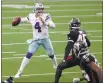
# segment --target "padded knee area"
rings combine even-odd
[[[58,65],[57,68],[59,70],[63,70],[63,69],[62,65]]]
[[[31,58],[33,54],[29,52],[26,54],[26,58],[30,59]]]
[[[66,68],[66,64],[63,62],[62,62],[56,67],[60,70],[64,70]]]

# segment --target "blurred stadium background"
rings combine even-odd
[[[98,60],[98,61],[102,67],[102,12],[102,1],[98,0],[42,0],[41,2],[43,3],[45,7],[45,11],[51,14],[52,18],[56,25],[56,28],[54,29],[49,29],[50,39],[51,37],[56,57],[57,55],[58,64],[62,59],[64,54],[64,50],[66,45],[67,36],[65,35],[67,34],[69,29],[68,27],[68,23],[71,18],[76,17],[80,18],[81,22],[82,22],[82,26],[81,28],[86,30],[88,36],[92,43],[91,47],[90,48],[90,52],[94,54]],[[34,5],[35,1],[31,0],[2,0],[2,80],[6,79],[8,76],[15,75],[17,71],[18,70],[22,60],[26,53],[28,48],[28,44],[26,44],[26,40],[32,38],[32,32],[31,25],[26,23],[18,26],[14,27],[11,26],[12,19],[16,16],[19,16],[24,17],[28,15],[28,13],[32,12],[32,6]],[[19,79],[15,79],[15,82],[52,82],[54,81],[54,77],[55,71],[50,60],[47,56],[45,51],[41,46],[39,49],[32,58],[30,62],[25,69],[21,78]],[[61,76],[60,82],[72,82],[72,79],[75,77],[80,77],[81,75],[80,68],[77,66],[74,67],[69,69],[64,70],[63,73],[62,78]]]

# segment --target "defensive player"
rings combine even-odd
[[[80,27],[81,23],[79,19],[77,18],[72,18],[74,19],[70,20],[69,24],[70,28],[70,33],[68,35],[68,41],[67,45],[65,49],[65,53],[64,60],[58,65],[55,76],[55,83],[58,83],[62,73],[62,69],[63,70],[67,68],[74,67],[72,66],[80,65],[81,67],[80,63],[85,63],[83,64],[88,65],[89,68],[96,72],[99,80],[99,83],[102,83],[100,82],[101,80],[101,69],[94,63],[94,59],[93,56],[90,55],[88,49],[89,45],[90,47],[90,42],[88,38],[86,36],[85,32],[80,30]],[[72,50],[72,56],[68,56],[71,50]],[[88,78],[88,74],[87,77],[86,77],[89,82],[91,80]]]
[[[15,26],[21,23],[27,22],[31,23],[33,32],[33,38],[29,45],[27,54],[26,55],[22,61],[20,68],[17,73],[14,77],[17,78],[19,78],[21,75],[26,65],[29,63],[30,59],[32,56],[37,50],[40,46],[41,44],[45,50],[46,50],[47,54],[51,59],[53,63],[53,66],[56,70],[57,65],[56,56],[55,57],[53,47],[51,41],[49,37],[48,31],[48,27],[53,28],[55,28],[55,25],[51,18],[50,14],[44,12],[44,8],[43,4],[37,3],[36,3],[34,7],[34,12],[29,14],[28,16],[24,18],[18,17],[17,17],[13,20],[12,25]],[[17,22],[19,18],[20,22]]]
[[[85,64],[83,63],[81,63],[81,68],[82,66],[81,70],[82,68],[82,77],[80,78],[75,78],[73,79],[73,83],[80,83],[78,82],[82,81],[86,80],[87,82],[88,83],[99,83],[98,77],[96,72],[95,72]],[[94,60],[93,59],[94,63],[98,65],[98,67],[100,67],[98,62],[96,58],[94,58],[96,57],[92,55]],[[86,71],[83,71],[84,70]]]

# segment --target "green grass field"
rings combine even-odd
[[[86,30],[87,32],[87,34],[92,43],[90,50],[91,53],[94,53],[100,64],[101,66],[102,60],[102,16],[100,15],[102,11],[102,3],[100,0],[94,1],[88,1],[84,0],[80,1],[77,0],[73,1],[54,1],[56,2],[49,0],[50,1],[44,0],[43,4],[46,6],[45,11],[51,14],[52,18],[56,25],[56,28],[54,29],[49,29],[50,37],[51,38],[55,53],[55,54],[57,57],[58,65],[61,60],[62,60],[66,43],[67,38],[66,33],[68,33],[68,23],[71,18],[76,17],[80,18],[81,22],[82,22],[82,26],[81,28]],[[32,30],[31,25],[27,23],[19,25],[20,26],[12,27],[11,24],[12,20],[15,16],[19,16],[24,17],[28,15],[32,10],[32,8],[11,8],[10,5],[15,5],[15,7],[18,5],[25,5],[30,6],[34,5],[33,1],[29,0],[3,0],[2,5],[2,80],[6,79],[8,76],[15,75],[20,66],[22,60],[26,53],[28,48],[28,44],[26,44],[26,40],[32,38]],[[47,60],[50,59],[46,56],[42,57],[38,57],[41,55],[46,55],[46,53],[42,46],[41,46],[36,53],[35,53],[30,62],[24,70],[22,77],[19,79],[15,79],[15,82],[52,82],[54,81],[54,77],[55,71],[53,68],[51,60]],[[79,77],[81,76],[80,69],[78,66],[75,66],[75,67],[67,69],[63,71],[64,73],[61,78],[60,81],[61,82],[72,82],[72,79],[75,77]],[[8,7],[4,7],[8,5],[10,6]]]

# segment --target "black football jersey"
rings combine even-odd
[[[72,55],[74,55],[76,57],[80,58],[84,56],[84,55],[88,55],[89,54],[88,47],[90,46],[90,42],[86,36],[86,32],[82,30],[71,30],[69,34],[67,35],[68,39],[69,42],[72,42],[71,44],[73,44],[72,49]],[[70,45],[70,43],[69,43],[68,48]],[[68,51],[69,51],[69,50],[68,49]]]

